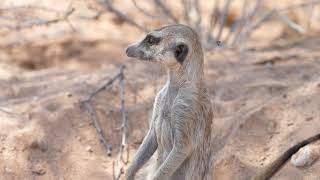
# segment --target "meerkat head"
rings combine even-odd
[[[202,50],[201,45],[199,41],[198,35],[190,28],[184,25],[169,25],[171,26],[166,26],[160,29],[155,30],[147,34],[147,36],[141,41],[133,44],[128,47],[126,51],[127,56],[139,59],[148,61],[159,62],[168,66],[180,66],[186,63],[186,60],[196,52],[200,53],[201,59],[202,61]]]

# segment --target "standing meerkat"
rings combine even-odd
[[[156,158],[152,165],[155,170],[150,172],[150,176],[151,180],[207,180],[211,179],[211,135],[212,113],[212,104],[204,82],[204,65],[203,52],[199,38],[196,32],[190,28],[184,25],[171,25],[150,32],[142,41],[129,46],[126,51],[127,56],[139,59],[153,62],[165,65],[168,75],[168,79],[166,83],[156,96],[149,130],[138,150],[126,173],[126,180],[133,180],[136,173],[150,158],[155,153]]]

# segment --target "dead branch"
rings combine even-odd
[[[257,21],[252,25],[249,27],[247,29],[244,33],[246,33],[245,37],[250,37],[251,33],[258,28],[264,23],[271,19],[271,18],[274,14],[277,11],[274,9],[266,13]]]
[[[310,0],[309,2],[305,2],[297,4],[282,8],[277,9],[278,12],[282,11],[283,12],[287,11],[301,8],[309,6],[312,4],[313,6],[317,4],[320,4],[320,0]]]
[[[197,15],[196,14],[197,18],[195,24],[195,26],[193,26],[197,29],[196,30],[200,36],[200,37],[202,36],[201,32],[202,32],[201,24],[202,20],[202,14],[200,5],[198,0],[195,0],[193,1],[194,5],[195,11]]]
[[[35,19],[31,21],[26,23],[20,24],[13,26],[0,26],[3,28],[7,28],[9,30],[19,30],[27,28],[31,28],[35,26],[48,26],[52,24],[54,24],[65,21],[71,25],[68,19],[71,14],[75,11],[75,8],[71,8],[65,12],[62,16],[54,19],[49,20]],[[75,29],[71,26],[73,30]]]
[[[107,151],[107,155],[110,156],[111,156],[112,151],[112,147],[107,141],[104,133],[99,122],[99,119],[94,108],[92,106],[90,102],[91,101],[84,101],[83,104],[85,108],[86,108],[90,115],[93,122],[94,126],[96,129],[100,140],[105,147]]]
[[[112,85],[118,79],[122,78],[123,76],[123,71],[124,67],[123,64],[120,68],[120,71],[112,78],[108,81],[104,83],[87,97],[86,99],[81,102],[89,113],[93,122],[94,126],[96,129],[100,140],[105,147],[107,151],[107,155],[110,156],[111,156],[112,148],[111,146],[107,141],[104,133],[99,122],[100,122],[95,110],[91,104],[91,102],[92,98],[100,92],[106,89]]]
[[[262,0],[256,0],[256,1],[255,5],[253,9],[243,20],[243,27],[238,35],[234,37],[233,42],[232,40],[232,45],[235,45],[237,43],[242,43],[240,42],[247,38],[247,33],[244,32],[246,32],[245,28],[246,28],[252,24],[253,20],[253,19],[256,15],[262,4]]]
[[[224,25],[228,14],[230,5],[232,0],[226,0],[222,13],[224,13],[220,16],[219,21],[219,25],[220,25],[218,33],[216,37],[217,40],[220,41],[223,29],[224,29]]]
[[[241,17],[234,30],[234,34],[232,44],[231,42],[231,46],[234,45],[235,41],[240,34],[243,30],[245,25],[247,14],[247,5],[248,1],[246,0],[244,0],[244,2],[242,6],[242,8]],[[231,32],[224,41],[225,41],[226,44],[227,42],[230,38],[231,38],[232,34]]]
[[[121,107],[120,112],[121,110],[122,118],[122,123],[121,127],[122,131],[122,141],[120,149],[120,151],[119,155],[122,162],[126,164],[127,163],[129,158],[127,153],[126,159],[123,158],[123,151],[126,149],[128,149],[127,144],[128,129],[127,120],[127,116],[125,106],[125,86],[124,88],[125,83],[125,79],[123,71],[123,67],[120,72],[121,72],[122,76],[120,78],[120,91]]]
[[[59,13],[63,13],[62,11],[55,9],[47,7],[41,6],[28,5],[26,6],[15,6],[4,8],[0,8],[0,12],[11,11],[25,9],[32,9],[45,11]]]
[[[214,3],[214,5],[211,12],[210,16],[209,20],[210,19],[209,25],[206,38],[207,43],[211,43],[213,40],[214,39],[212,35],[212,31],[214,30],[216,25],[218,21],[219,9],[219,4],[220,0],[215,0]]]
[[[118,164],[118,161],[117,161],[113,161],[112,165],[113,175],[113,179],[115,180],[119,180],[121,176],[124,172],[123,167],[120,167],[117,173],[116,170],[116,166],[115,168],[117,162]]]
[[[163,19],[163,16],[156,16],[151,13],[152,12],[146,12],[148,11],[139,6],[139,3],[138,5],[137,0],[132,0],[133,3],[136,8],[137,9],[143,14],[148,17],[155,18],[159,18]]]
[[[154,2],[156,5],[164,14],[165,15],[172,21],[175,23],[179,23],[179,20],[175,17],[170,9],[160,0],[154,0]]]
[[[120,71],[112,78],[111,79],[104,83],[98,88],[87,97],[88,98],[83,101],[91,101],[93,97],[99,93],[100,92],[107,89],[108,88],[118,79],[121,77],[123,72],[122,71],[124,70],[122,70],[124,67],[125,66],[121,66],[120,69]]]
[[[119,72],[113,77],[111,79],[104,83],[98,88],[94,91],[83,101],[82,102],[87,111],[89,112],[95,128],[96,128],[100,140],[106,148],[108,156],[111,156],[111,145],[109,145],[107,141],[104,133],[99,122],[99,119],[97,115],[95,110],[91,104],[91,102],[92,98],[100,92],[112,86],[116,80],[119,80],[120,92],[121,107],[120,111],[122,115],[122,122],[120,128],[118,128],[122,130],[122,138],[117,160],[113,162],[112,166],[113,170],[113,179],[118,180],[124,172],[124,166],[128,163],[129,159],[129,147],[127,146],[128,128],[127,121],[127,117],[125,105],[125,81],[124,70],[125,66],[123,64],[120,68]],[[124,153],[126,150],[126,155],[124,158]]]
[[[108,0],[99,0],[99,3],[110,12],[114,13],[117,16],[122,19],[129,24],[145,32],[148,32],[148,29],[143,26],[139,24],[134,20],[128,16],[121,12],[121,11],[114,7],[112,3]]]
[[[183,7],[183,18],[186,24],[190,25],[190,13],[189,15],[190,9],[191,4],[190,6],[190,0],[181,0],[181,3]]]
[[[127,145],[128,127],[127,122],[127,118],[125,106],[125,89],[124,85],[125,85],[124,79],[125,79],[123,71],[123,69],[120,69],[122,75],[120,78],[120,83],[119,81],[120,89],[120,93],[121,107],[120,111],[122,115],[122,123],[119,129],[123,130],[122,131],[122,138],[121,142],[120,149],[117,160],[113,162],[113,176],[114,180],[118,180],[121,176],[123,173],[124,166],[129,162],[129,148]],[[126,149],[126,157],[125,159],[123,154]],[[118,170],[116,173],[116,167],[115,167],[116,165]]]
[[[268,21],[276,14],[281,17],[280,18],[283,22],[284,22],[290,27],[301,33],[305,32],[305,30],[300,26],[289,19],[284,17],[284,19],[282,14],[279,14],[286,11],[304,7],[311,5],[320,4],[320,0],[311,0],[311,1],[294,5],[289,6],[284,8],[278,8],[273,9],[268,12],[263,14],[257,21],[250,24],[251,25],[246,25],[246,30],[242,30],[244,31],[235,39],[234,40],[233,44],[239,41],[240,40],[241,41],[248,38],[252,33],[254,31],[258,28],[264,23]],[[252,15],[252,17],[254,16],[256,15]]]
[[[289,27],[297,32],[301,34],[303,34],[307,31],[298,24],[294,22],[287,16],[283,14],[277,13],[277,14],[281,21],[282,21],[288,25],[288,27]]]

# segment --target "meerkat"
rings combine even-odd
[[[152,117],[149,125],[150,127],[132,162],[129,166],[126,173],[126,180],[133,180],[137,172],[151,157],[155,153],[155,160],[152,164],[154,171],[149,170],[151,180],[207,180],[211,179],[211,137],[212,111],[212,104],[204,80],[204,60],[202,47],[198,35],[194,30],[187,26],[179,25],[169,25],[151,32],[140,42],[130,45],[126,51],[127,56],[130,57],[161,64],[166,67],[168,78],[164,86],[157,94],[154,101]]]

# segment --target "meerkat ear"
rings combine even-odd
[[[179,63],[183,63],[183,62],[187,56],[188,52],[188,48],[187,45],[183,44],[180,44],[176,46],[174,52],[175,57],[176,59]]]

